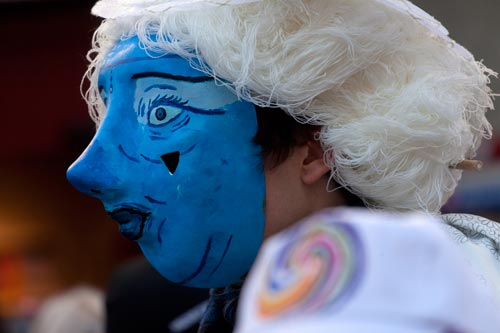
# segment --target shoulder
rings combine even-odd
[[[446,214],[442,216],[442,220],[449,226],[448,231],[458,244],[470,243],[485,247],[497,261],[500,261],[500,223],[479,216],[467,214]]]
[[[358,209],[329,209],[313,215],[266,241],[244,287],[241,298],[236,332],[241,333],[265,332],[278,333],[347,331],[352,332],[369,331],[378,332],[417,332],[423,323],[435,322],[445,326],[436,327],[436,331],[454,330],[496,332],[500,324],[486,289],[479,284],[460,250],[443,229],[443,224],[440,219],[424,214],[394,214]]]
[[[445,229],[454,241],[458,244],[470,265],[483,284],[493,289],[495,295],[500,295],[500,223],[478,216],[466,214],[447,214],[442,216],[442,220],[445,225]]]

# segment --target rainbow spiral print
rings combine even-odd
[[[356,231],[351,225],[343,223],[331,223],[331,217],[320,215],[292,232],[291,236],[273,257],[273,261],[269,265],[262,284],[257,295],[258,313],[263,318],[273,317],[279,315],[283,315],[316,311],[337,306],[353,292],[359,283],[364,269],[364,256],[361,241]]]

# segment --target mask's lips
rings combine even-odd
[[[133,241],[137,241],[142,237],[145,224],[151,214],[151,213],[142,211],[132,208],[120,208],[107,213],[109,216],[119,224],[119,229],[120,233],[128,239]]]

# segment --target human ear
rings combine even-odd
[[[303,183],[307,185],[311,185],[318,181],[326,174],[330,171],[330,168],[325,164],[323,156],[324,155],[324,151],[319,141],[317,140],[309,140],[304,147],[306,153],[304,158],[302,164],[301,178]]]

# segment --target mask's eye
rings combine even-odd
[[[149,124],[155,126],[160,126],[167,123],[168,122],[178,115],[178,114],[182,112],[183,111],[174,107],[156,106],[150,110],[149,117]]]

